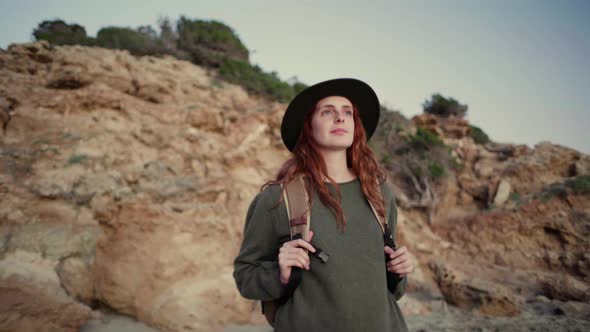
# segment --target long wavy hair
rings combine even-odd
[[[347,224],[341,205],[341,194],[339,186],[327,173],[326,163],[319,151],[319,146],[312,134],[312,118],[316,110],[318,101],[305,113],[303,127],[292,153],[292,157],[286,160],[278,172],[275,180],[270,180],[263,184],[260,190],[263,191],[268,185],[288,183],[296,177],[303,174],[306,180],[305,184],[308,194],[308,212],[312,208],[313,192],[317,192],[320,201],[331,209],[336,216],[337,228],[344,232]],[[366,141],[366,132],[362,123],[357,105],[351,102],[353,109],[354,129],[353,142],[346,152],[347,166],[352,169],[359,178],[364,195],[373,205],[380,216],[385,217],[384,201],[380,200],[380,187],[386,180],[386,174],[379,165]],[[337,197],[333,197],[323,180],[324,178],[328,179],[336,189]],[[277,205],[282,201],[282,194]],[[376,185],[379,180],[379,186]]]

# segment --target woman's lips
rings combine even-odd
[[[344,129],[334,129],[336,130],[332,130],[331,133],[336,134],[343,135],[341,134],[345,134],[348,132]]]

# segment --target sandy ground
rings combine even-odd
[[[126,316],[109,313],[104,313],[104,317],[102,320],[96,319],[89,321],[79,332],[162,332],[132,318]],[[229,325],[220,332],[272,332],[272,328],[269,326],[249,326]]]
[[[446,310],[427,315],[405,317],[410,331],[421,332],[438,332],[465,331],[490,332],[500,331],[519,332],[529,331],[544,332],[568,331],[575,332],[583,332],[590,331],[590,317],[585,320],[580,318],[571,317],[559,312],[549,303],[534,303],[526,308],[521,315],[514,317],[490,317],[469,313],[450,306]],[[83,332],[161,332],[131,318],[111,313],[104,313],[104,320],[92,320],[79,331]],[[221,332],[272,332],[272,328],[268,326],[247,326],[229,325]]]
[[[590,320],[582,320],[564,316],[548,315],[543,316],[529,312],[526,312],[516,317],[510,318],[500,318],[488,317],[477,315],[471,315],[467,313],[435,313],[428,316],[413,316],[405,317],[410,331],[421,332],[448,332],[455,331],[494,332],[522,332],[526,331],[547,332],[565,331],[578,332],[583,332],[590,331]]]
[[[124,332],[159,332],[159,330],[154,329],[143,323],[133,319],[126,316],[122,316],[113,314],[104,314],[104,318],[101,320],[92,320],[81,329],[80,328],[80,332],[113,332],[117,331]]]

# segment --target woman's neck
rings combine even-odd
[[[322,155],[326,164],[328,176],[332,178],[336,183],[340,183],[349,181],[355,179],[357,177],[353,170],[347,167],[346,155],[346,151],[344,150],[342,151],[322,151]],[[327,182],[329,181],[327,178],[323,180]]]

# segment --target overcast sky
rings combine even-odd
[[[275,71],[284,80],[294,76],[308,85],[335,77],[355,77],[367,82],[375,89],[382,103],[410,117],[422,112],[422,103],[434,93],[454,98],[469,106],[467,120],[480,127],[495,141],[533,145],[545,139],[590,154],[590,1],[523,1],[441,1],[260,1],[146,1],[54,1],[0,0],[0,47],[5,48],[11,43],[32,41],[31,32],[41,21],[60,18],[71,24],[76,23],[85,27],[88,35],[95,36],[100,27],[154,25],[162,15],[177,20],[181,14],[194,19],[219,20],[232,27],[251,53],[251,61],[267,71]]]

